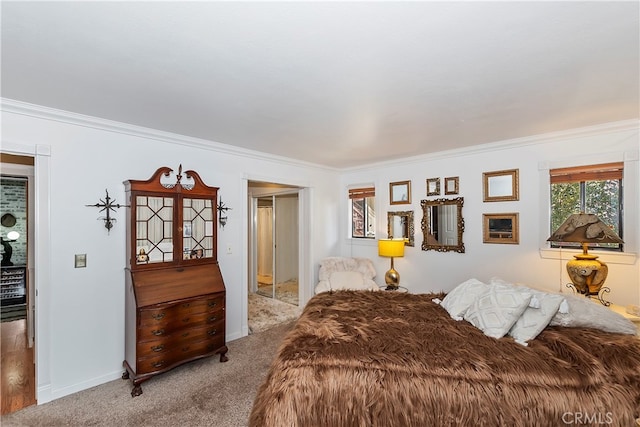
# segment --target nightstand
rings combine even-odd
[[[611,310],[617,313],[630,320],[635,324],[638,329],[638,334],[640,337],[640,317],[627,313],[625,307],[619,305],[613,304],[612,303],[609,307]]]
[[[397,289],[393,289],[387,290],[386,287],[388,286],[384,285],[380,285],[379,287],[381,291],[397,292],[402,293],[408,293],[408,288],[401,286],[400,285]]]

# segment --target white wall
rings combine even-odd
[[[304,302],[316,282],[318,261],[327,256],[368,256],[376,262],[380,284],[390,261],[378,257],[375,243],[347,240],[348,226],[346,190],[349,185],[375,182],[377,194],[377,234],[386,237],[386,211],[414,209],[416,225],[416,247],[406,249],[404,258],[395,261],[403,283],[414,292],[447,290],[471,276],[486,280],[493,276],[556,290],[568,280],[562,261],[540,257],[548,234],[545,178],[548,168],[587,162],[625,160],[625,248],[631,255],[602,254],[601,259],[610,263],[611,300],[620,304],[640,302],[639,266],[635,256],[639,245],[638,214],[640,210],[638,162],[638,122],[542,138],[491,144],[483,147],[416,158],[342,172],[215,144],[210,149],[203,141],[13,102],[2,102],[2,151],[36,155],[36,249],[38,297],[37,341],[36,345],[38,402],[44,402],[121,377],[124,348],[124,291],[125,239],[124,208],[113,214],[118,221],[108,234],[96,208],[84,206],[104,198],[106,188],[116,202],[125,203],[123,181],[129,179],[148,179],[159,166],[196,170],[208,185],[217,186],[226,205],[232,208],[226,228],[219,230],[219,261],[227,288],[227,333],[230,340],[243,336],[247,332],[248,228],[248,180],[275,182],[307,188],[300,194],[301,217],[309,222],[300,239],[311,244],[304,250],[310,262],[301,267],[301,298]],[[465,197],[465,254],[422,251],[420,200],[426,197],[425,178],[460,176],[460,196]],[[513,168],[520,169],[520,202],[482,203],[482,172]],[[520,245],[488,245],[482,243],[482,213],[520,212]],[[388,182],[412,180],[412,205],[388,205]],[[74,254],[87,253],[87,268],[74,269]]]
[[[105,188],[116,202],[126,204],[123,182],[128,179],[147,179],[161,166],[196,170],[206,184],[220,187],[220,195],[229,208],[227,226],[218,233],[218,258],[227,289],[227,340],[237,339],[247,333],[247,237],[248,231],[247,180],[259,180],[307,187],[310,197],[303,197],[300,203],[310,203],[304,211],[317,212],[309,217],[309,264],[301,274],[300,285],[308,289],[307,296],[314,285],[316,260],[337,253],[337,207],[334,201],[338,195],[339,177],[335,170],[213,144],[214,149],[207,149],[202,141],[19,103],[5,102],[2,114],[2,151],[22,154],[45,153],[36,159],[36,193],[50,195],[50,207],[43,204],[38,216],[40,235],[36,235],[36,245],[40,247],[36,261],[42,265],[36,272],[38,291],[37,341],[36,345],[38,402],[42,403],[120,377],[124,352],[124,324],[125,208],[117,209],[115,227],[108,234],[97,208],[84,206],[105,198]],[[87,254],[87,268],[74,269],[74,254]]]
[[[564,286],[569,280],[565,268],[566,261],[576,251],[562,250],[563,261],[558,259],[559,251],[547,249],[546,239],[550,234],[548,219],[549,205],[548,168],[625,160],[624,191],[625,214],[624,219],[625,254],[590,250],[609,265],[609,276],[605,285],[612,289],[606,297],[618,304],[640,304],[640,271],[637,259],[640,237],[638,213],[640,209],[638,168],[639,134],[637,120],[561,133],[498,143],[365,167],[344,172],[341,179],[342,192],[345,196],[349,185],[376,182],[377,237],[387,237],[387,211],[413,210],[415,219],[415,246],[406,248],[404,257],[395,260],[395,267],[401,275],[401,283],[413,292],[447,291],[468,278],[487,280],[494,276],[544,289],[572,292]],[[466,249],[465,253],[426,251],[420,250],[423,239],[421,224],[423,213],[419,202],[426,198],[426,178],[459,177],[460,196],[464,197],[463,213],[465,224],[463,239]],[[483,203],[482,172],[519,168],[520,201]],[[519,212],[521,242],[517,245],[503,244],[483,244],[482,239],[482,214]],[[376,242],[348,239],[347,200],[341,206],[344,220],[341,224],[341,253],[346,256],[362,256],[374,259],[378,273],[376,280],[381,285],[384,281],[384,273],[389,267],[389,259],[377,257]],[[412,203],[408,205],[389,205],[389,182],[412,180]]]

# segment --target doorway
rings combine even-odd
[[[3,152],[0,156],[1,167],[0,182],[0,233],[2,249],[0,307],[1,349],[2,365],[0,369],[1,377],[1,413],[6,414],[36,403],[35,357],[34,353],[35,331],[35,287],[33,245],[33,221],[35,208],[34,185],[34,158],[28,156],[10,155]]]
[[[248,313],[249,333],[259,332],[279,323],[296,318],[300,313],[299,276],[299,241],[300,237],[299,204],[299,194],[300,188],[271,183],[249,182],[249,188],[251,212],[250,237],[250,263]]]

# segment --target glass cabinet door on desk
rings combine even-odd
[[[183,255],[183,259],[191,259],[214,258],[214,209],[215,202],[210,199],[183,198],[182,203],[183,208],[182,213],[182,219],[183,225],[182,230],[183,242],[182,247]]]
[[[172,262],[174,250],[173,245],[173,225],[174,197],[159,197],[138,195],[135,199],[136,223],[136,263],[141,264],[163,262]]]
[[[177,176],[170,167],[158,169],[151,179],[144,181],[125,181],[126,190],[128,194],[131,206],[129,223],[134,230],[130,235],[129,253],[130,267],[136,269],[143,269],[169,265],[197,264],[217,261],[216,245],[217,193],[218,188],[206,186],[194,171],[186,171],[183,176],[180,166]],[[167,178],[175,177],[177,182],[166,184]]]

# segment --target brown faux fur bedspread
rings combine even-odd
[[[589,329],[549,327],[526,347],[518,344],[508,337],[497,340],[488,337],[468,323],[451,319],[445,310],[430,300],[443,294],[404,294],[391,292],[338,291],[318,294],[310,300],[294,328],[283,341],[265,382],[258,392],[250,418],[250,426],[281,427],[379,426],[384,427],[408,426],[425,427],[452,426],[541,426],[588,425],[634,426],[636,417],[640,417],[640,340],[633,336],[606,333]]]

